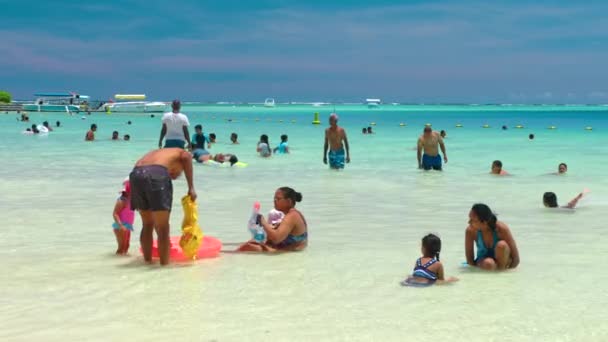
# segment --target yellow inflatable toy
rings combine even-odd
[[[557,128],[556,126],[549,126],[547,129],[553,130]]]
[[[481,127],[484,128],[490,128],[490,125],[486,124],[485,124]]]
[[[456,125],[457,128],[462,128],[463,126],[463,125],[459,123],[457,124]]]
[[[407,125],[405,123],[401,123],[400,122],[399,126],[403,127]]]
[[[179,244],[185,257],[189,259],[195,259],[200,246],[203,240],[203,234],[198,223],[197,203],[193,201],[189,195],[185,195],[181,200],[183,208],[184,214],[182,225],[182,235],[180,239]]]
[[[585,131],[586,130],[590,131],[594,129],[590,126],[586,126],[588,127],[585,127]]]
[[[522,125],[516,125],[515,128],[519,129],[523,129],[525,127]]]

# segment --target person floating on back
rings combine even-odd
[[[457,281],[457,278],[451,277],[445,280],[443,265],[439,260],[439,256],[441,249],[441,241],[439,237],[433,234],[429,234],[423,237],[421,248],[422,256],[416,260],[412,275],[400,283],[404,286],[428,286],[436,283],[440,284],[441,283]]]
[[[323,157],[323,163],[328,165],[328,157],[329,159],[329,165],[331,169],[344,169],[345,163],[350,163],[349,145],[346,132],[343,128],[338,126],[337,123],[339,118],[336,113],[332,113],[329,117],[329,121],[330,127],[325,130],[325,137]]]
[[[545,192],[543,195],[543,203],[545,207],[550,208],[561,208],[574,209],[578,203],[579,200],[586,194],[590,192],[590,190],[586,188],[574,198],[565,206],[560,207],[558,204],[556,194],[553,192]]]
[[[130,244],[130,237],[133,230],[133,226],[135,214],[131,207],[131,189],[128,177],[123,183],[123,188],[121,191],[121,195],[116,202],[113,213],[113,219],[114,221],[112,225],[114,233],[115,234],[118,247],[116,251],[116,255],[127,255]]]
[[[446,164],[448,160],[443,139],[439,133],[432,131],[432,127],[426,126],[423,131],[423,134],[419,137],[417,145],[417,157],[419,168],[426,170],[442,170],[442,164],[441,155],[439,154],[438,147],[440,147],[443,154],[443,159]]]
[[[172,112],[164,113],[162,120],[162,125],[158,147],[161,148],[162,146],[163,139],[165,139],[165,148],[170,148],[174,147],[191,149],[190,148],[191,143],[188,129],[189,123],[188,117],[180,112],[181,104],[179,100],[174,100],[172,103]]]
[[[88,130],[85,136],[85,141],[94,141],[95,137],[95,133],[97,129],[97,125],[96,124],[92,124],[90,127],[90,128],[89,132]]]
[[[280,136],[281,142],[273,151],[274,153],[278,153],[277,152],[281,154],[289,153],[288,140],[288,136],[284,134]]]
[[[502,169],[502,162],[499,160],[494,160],[492,164],[490,173],[494,175],[499,175],[501,176],[508,175],[510,174],[506,171]]]

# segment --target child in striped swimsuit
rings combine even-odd
[[[410,286],[423,287],[432,285],[436,283],[450,282],[458,280],[457,278],[451,277],[446,280],[444,277],[444,273],[443,266],[439,260],[439,254],[441,250],[441,241],[439,237],[433,234],[427,234],[422,240],[422,244],[421,251],[423,256],[417,259],[412,275],[400,283],[404,286]]]

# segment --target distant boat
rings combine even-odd
[[[275,100],[272,98],[267,98],[264,102],[264,106],[267,107],[275,107]]]
[[[37,93],[33,95],[37,98],[33,103],[23,103],[23,110],[27,111],[44,112],[72,112],[77,113],[82,110],[84,111],[88,110],[88,104],[89,96],[79,94],[71,92],[66,92],[62,93]]]
[[[366,103],[369,109],[370,108],[375,108],[379,106],[381,102],[381,100],[379,99],[373,99],[369,98],[371,99],[366,99]]]
[[[111,102],[103,105],[103,109],[107,112],[128,112],[143,113],[166,112],[168,107],[166,103],[162,102],[153,102],[143,101],[147,97],[143,94],[117,94],[113,97],[120,102]]]

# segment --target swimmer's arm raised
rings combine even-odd
[[[159,142],[158,144],[159,150],[162,146],[162,142],[165,136],[167,131],[167,127],[165,123],[163,123],[160,134]]]
[[[583,196],[584,195],[582,192],[580,193],[568,203],[567,208],[574,209],[576,206],[578,202]]]
[[[468,227],[465,232],[465,253],[467,264],[471,266],[476,266],[474,260],[474,253],[473,240],[471,236],[471,231],[473,230],[469,227]]]
[[[196,191],[195,191],[193,183],[193,174],[192,155],[186,151],[181,152],[181,160],[187,182],[188,188],[188,193],[193,201],[195,201],[197,197]]]

